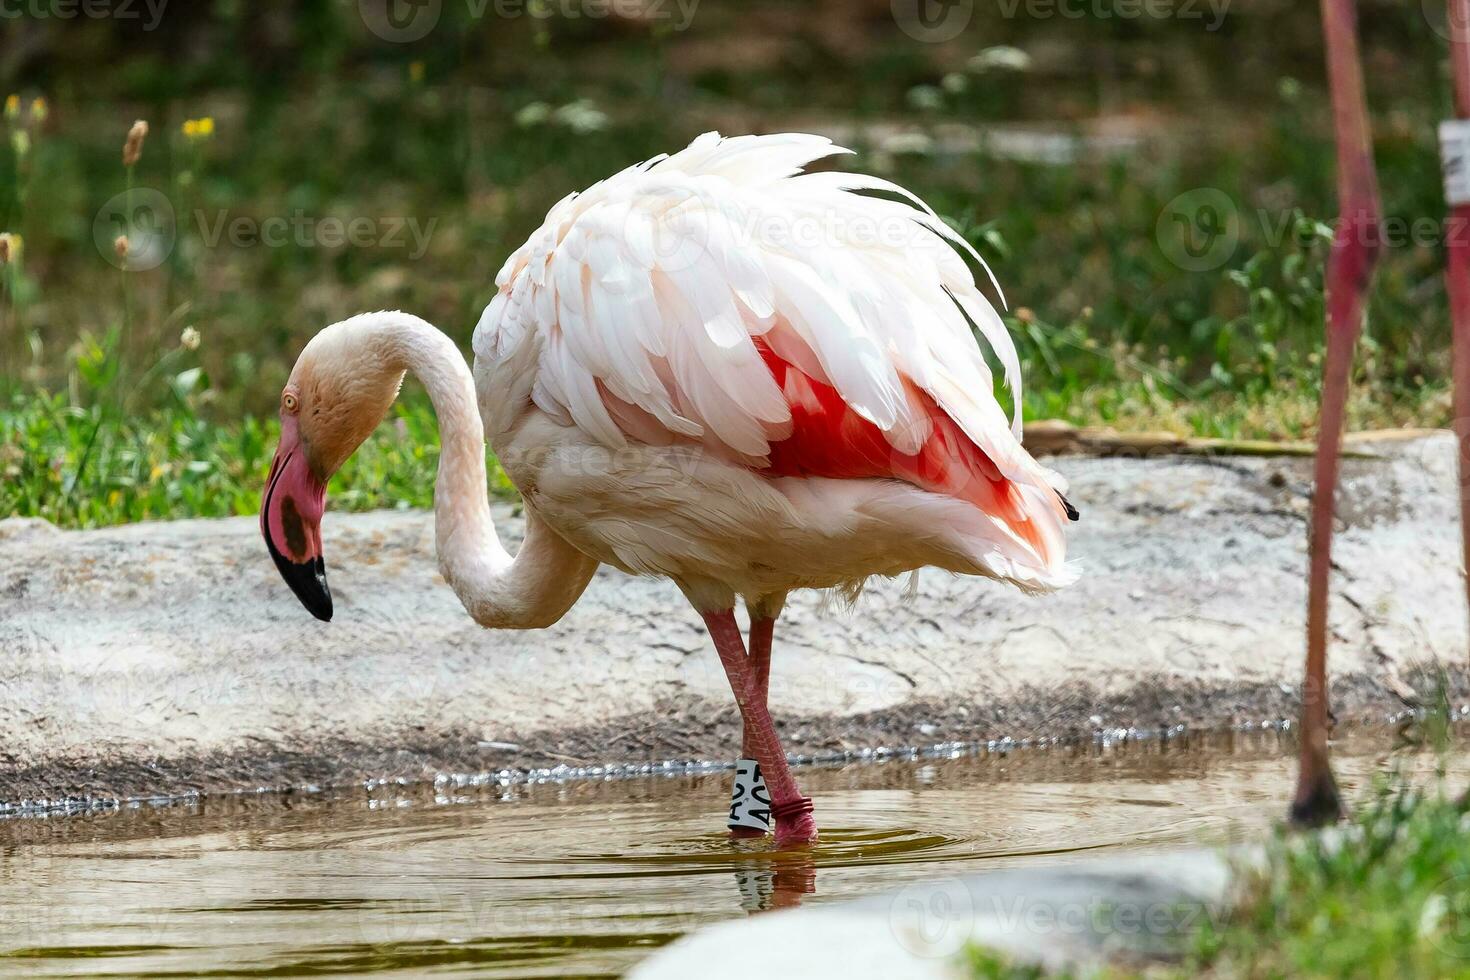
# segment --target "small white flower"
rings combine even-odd
[[[580,99],[556,109],[553,115],[556,122],[579,134],[597,131],[605,129],[608,123],[608,116],[587,99]]]
[[[185,349],[191,351],[197,350],[200,346],[201,338],[200,333],[192,326],[188,326],[181,332],[180,339],[180,345]]]
[[[967,66],[971,71],[984,73],[988,71],[1001,70],[1023,72],[1030,69],[1032,62],[1030,55],[1018,48],[1003,45],[985,48],[969,59]]]
[[[944,102],[943,95],[939,88],[929,85],[919,85],[911,88],[907,93],[907,100],[911,106],[922,111],[929,111],[936,110],[942,107]]]
[[[964,92],[968,89],[969,81],[967,76],[958,72],[951,72],[942,77],[940,85],[943,90],[951,94],[959,94]]]
[[[552,108],[544,102],[532,102],[523,107],[515,113],[514,122],[518,127],[527,128],[542,124],[550,118]]]

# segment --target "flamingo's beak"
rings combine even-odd
[[[331,621],[333,604],[326,579],[319,522],[325,507],[325,483],[314,476],[292,425],[283,427],[282,439],[271,467],[260,513],[261,529],[268,549],[281,575],[307,610],[322,621]]]

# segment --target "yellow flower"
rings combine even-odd
[[[16,94],[11,94],[5,99],[4,114],[7,119],[12,120],[18,118],[20,111],[20,97]]]
[[[31,104],[31,115],[34,121],[38,123],[43,123],[48,115],[48,105],[45,99],[41,97],[36,97]]]
[[[185,137],[192,141],[201,141],[209,138],[214,132],[215,124],[212,117],[207,116],[197,119],[190,119],[185,121],[182,126],[182,131]]]
[[[410,81],[415,84],[423,83],[425,75],[425,66],[423,61],[412,61],[408,67],[408,73]]]

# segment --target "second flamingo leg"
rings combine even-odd
[[[784,593],[749,602],[747,606],[750,619],[748,653],[750,696],[764,706],[768,705],[768,697],[772,647],[775,622],[784,604]],[[742,740],[742,755],[752,759],[749,729],[747,725]]]
[[[1364,303],[1381,242],[1379,192],[1373,160],[1358,42],[1355,0],[1321,0],[1336,137],[1340,218],[1327,269],[1327,346],[1320,431],[1316,459],[1309,546],[1308,651],[1303,689],[1300,758],[1297,787],[1291,811],[1293,823],[1318,825],[1339,820],[1344,810],[1328,760],[1328,695],[1326,665],[1331,543],[1339,460],[1354,350],[1362,325]]]
[[[748,604],[751,619],[747,657],[748,671],[747,682],[750,701],[767,707],[770,669],[770,659],[775,617],[779,610],[779,603],[773,609],[768,602]],[[737,825],[733,822],[735,810],[749,794],[760,800],[769,795],[758,768],[756,778],[737,774],[732,801],[732,824],[730,830],[733,839],[748,839],[762,837],[768,831],[755,826]],[[750,725],[743,724],[741,756],[743,761],[755,759]]]
[[[813,841],[817,835],[810,799],[801,795],[786,759],[763,696],[753,697],[753,667],[732,608],[719,610],[701,612],[739,705],[744,726],[744,743],[749,754],[759,762],[772,797],[772,811],[776,821],[775,835],[778,845]],[[766,658],[768,663],[769,647],[766,643]]]

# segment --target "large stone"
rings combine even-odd
[[[770,913],[711,926],[681,938],[632,969],[627,980],[743,980],[748,977],[788,976],[814,980],[960,980],[971,975],[962,966],[967,946],[981,947],[1013,961],[1041,965],[1052,971],[1093,967],[1110,960],[1146,961],[1174,956],[1186,949],[1195,930],[1227,912],[1232,868],[1225,857],[1209,851],[1177,850],[917,882],[901,890],[844,903]]]
[[[473,625],[434,569],[431,515],[415,511],[327,516],[323,530],[337,614],[331,625],[312,620],[277,577],[251,518],[142,524],[85,532],[57,531],[35,522],[0,522],[0,801],[268,786],[522,765],[735,756],[739,736],[728,687],[701,625],[670,583],[603,570],[561,624],[539,632],[486,632]],[[854,609],[825,608],[821,596],[795,595],[778,631],[771,701],[794,752],[1006,735],[1043,736],[1096,727],[1236,723],[1293,713],[1301,667],[1309,458],[1169,457],[1056,459],[1083,514],[1070,543],[1085,576],[1065,593],[1037,600],[989,581],[925,571],[911,592],[902,581],[875,581]],[[1461,664],[1467,641],[1450,436],[1382,444],[1382,458],[1346,461],[1332,619],[1339,713],[1382,711],[1423,663]],[[495,509],[505,537],[517,540],[521,524],[507,504]]]

